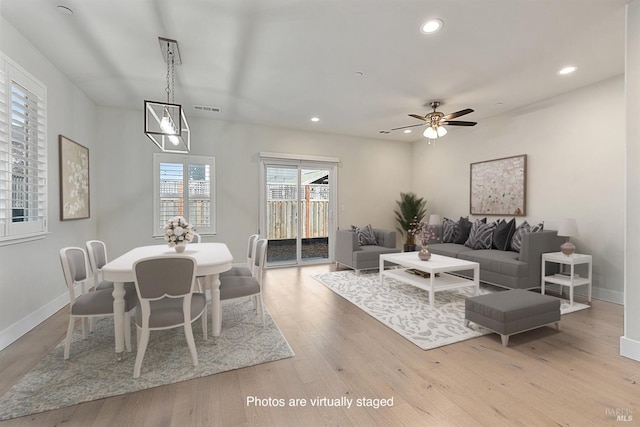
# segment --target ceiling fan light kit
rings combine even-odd
[[[145,128],[144,132],[154,144],[164,152],[177,153],[188,153],[190,149],[190,131],[182,105],[174,103],[175,91],[174,87],[175,81],[175,64],[181,65],[181,61],[177,41],[159,37],[160,47],[167,67],[166,84],[167,102],[144,100],[144,107],[145,117],[144,124]]]
[[[423,116],[416,114],[409,114],[409,116],[424,122],[420,124],[407,126],[391,129],[391,131],[402,130],[413,127],[422,126],[427,126],[422,135],[431,140],[445,136],[448,132],[446,128],[442,125],[461,126],[475,126],[477,122],[453,120],[452,119],[474,112],[474,110],[469,108],[445,115],[445,114],[436,110],[441,105],[441,101],[434,101],[430,103],[433,111]]]

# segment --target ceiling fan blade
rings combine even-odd
[[[391,131],[401,130],[403,129],[415,127],[421,126],[425,126],[427,124],[425,123],[421,123],[421,124],[405,126],[391,129]]]
[[[426,121],[426,118],[423,116],[422,116],[415,114],[409,114],[409,116],[423,121]]]
[[[452,113],[451,113],[443,117],[444,120],[449,120],[455,118],[474,112],[474,110],[469,108]]]
[[[477,122],[465,121],[448,121],[444,121],[440,123],[444,125],[463,126],[473,126],[477,124]]]

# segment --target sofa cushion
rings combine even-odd
[[[458,258],[460,253],[469,251],[473,251],[464,245],[452,243],[435,243],[428,246],[430,252],[436,254],[450,257],[454,258]]]
[[[473,224],[467,240],[464,245],[472,249],[490,249],[492,246],[492,239],[494,230],[496,226],[496,223],[492,223],[486,224],[486,218],[483,220],[476,220]]]
[[[457,238],[459,230],[458,223],[450,219],[445,217],[443,221],[443,237],[442,239],[443,243],[454,243]]]
[[[454,242],[454,243],[463,244],[467,241],[472,225],[468,218],[459,217],[458,226],[458,234]],[[486,217],[485,220],[486,222]]]
[[[458,258],[479,263],[481,271],[488,271],[500,274],[517,277],[526,277],[528,274],[528,263],[519,260],[519,255],[511,251],[499,251],[488,249],[482,250],[470,250],[459,253]]]
[[[392,248],[388,248],[380,246],[372,245],[368,245],[364,246],[361,246],[359,251],[353,251],[353,264],[356,266],[364,262],[379,261],[379,255],[383,254],[392,253],[397,253],[399,249]]]
[[[360,246],[369,245],[377,245],[377,241],[373,230],[370,224],[368,224],[363,227],[356,227],[352,226],[357,236],[358,243]]]
[[[494,231],[492,239],[492,247],[500,250],[504,251],[508,250],[514,233],[516,228],[515,225],[515,218],[513,218],[509,221],[499,220]]]

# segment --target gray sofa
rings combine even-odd
[[[429,243],[429,251],[432,253],[462,259],[479,263],[480,269],[480,281],[512,289],[528,289],[541,287],[541,257],[542,253],[559,251],[560,245],[564,242],[563,238],[557,236],[557,232],[553,230],[540,231],[542,232],[527,233],[523,234],[521,252],[505,251],[494,249],[485,249],[475,250],[461,244],[449,243]],[[472,271],[464,271],[459,273],[468,277],[472,277]],[[555,264],[547,266],[552,269]]]
[[[379,268],[379,255],[384,254],[401,252],[396,247],[396,231],[377,229],[373,229],[377,241],[377,245],[367,245],[359,246],[356,232],[349,230],[337,230],[335,242],[335,257],[337,265],[341,264],[355,270],[357,275],[362,270]]]

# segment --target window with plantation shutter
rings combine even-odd
[[[44,237],[47,230],[47,158],[46,135],[46,87],[28,74],[4,55],[0,53],[0,244],[13,243],[18,241]]]
[[[170,218],[177,216],[183,216],[195,229],[198,234],[215,234],[215,159],[211,157],[167,154],[156,154],[154,156],[154,236],[163,235],[163,228]]]

